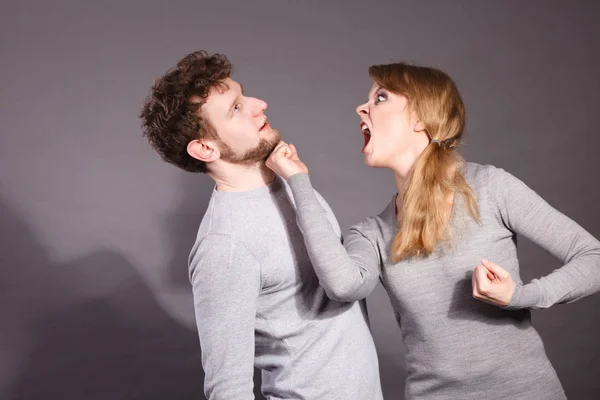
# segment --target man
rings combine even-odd
[[[368,325],[364,303],[344,303],[331,300],[319,285],[298,227],[291,193],[286,183],[265,166],[265,161],[280,140],[279,133],[267,123],[265,101],[245,96],[242,86],[230,78],[231,65],[225,56],[198,51],[185,57],[155,83],[142,111],[144,134],[163,159],[187,171],[207,173],[216,183],[189,259],[189,270],[205,375],[204,390],[208,399],[231,400],[253,399],[253,365],[262,370],[262,392],[269,399],[382,400],[379,378],[377,356]],[[337,221],[323,199],[319,196],[332,224],[339,233]]]

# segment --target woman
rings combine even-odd
[[[366,298],[380,279],[389,295],[406,344],[406,399],[565,399],[565,393],[546,355],[541,338],[531,324],[530,310],[573,301],[600,290],[600,243],[576,223],[555,210],[526,185],[502,169],[465,162],[455,150],[462,137],[465,124],[465,110],[456,86],[446,74],[439,70],[400,63],[370,67],[369,73],[374,82],[367,102],[357,108],[365,141],[363,152],[367,166],[390,168],[395,176],[398,192],[383,212],[353,227],[341,246],[313,192],[306,167],[300,160],[293,145],[280,143],[267,162],[268,166],[288,181],[296,201],[298,222],[320,282],[331,298],[346,302]],[[525,284],[520,280],[515,238],[516,233],[527,237],[562,261],[565,265],[544,277]]]

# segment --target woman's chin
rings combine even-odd
[[[373,157],[372,158],[372,154],[367,152],[367,153],[364,154],[364,163],[369,167],[376,167],[376,163]]]
[[[364,161],[365,165],[371,168],[390,168],[390,166],[383,160],[375,158],[372,154],[365,154],[364,157]]]

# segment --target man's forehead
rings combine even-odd
[[[213,93],[223,94],[232,89],[232,84],[236,81],[234,81],[230,78],[226,78],[226,79],[218,83],[210,89],[209,95]]]
[[[237,95],[241,86],[239,83],[229,78],[212,87],[209,92],[207,99],[207,103],[211,103],[211,98],[213,101],[219,101],[224,100]]]

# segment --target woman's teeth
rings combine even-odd
[[[364,143],[362,151],[364,152],[370,140],[371,136],[370,131],[366,125],[362,125],[361,128],[363,135],[364,139]]]
[[[361,130],[363,133],[370,134],[370,131],[366,124],[362,124],[361,126]]]

